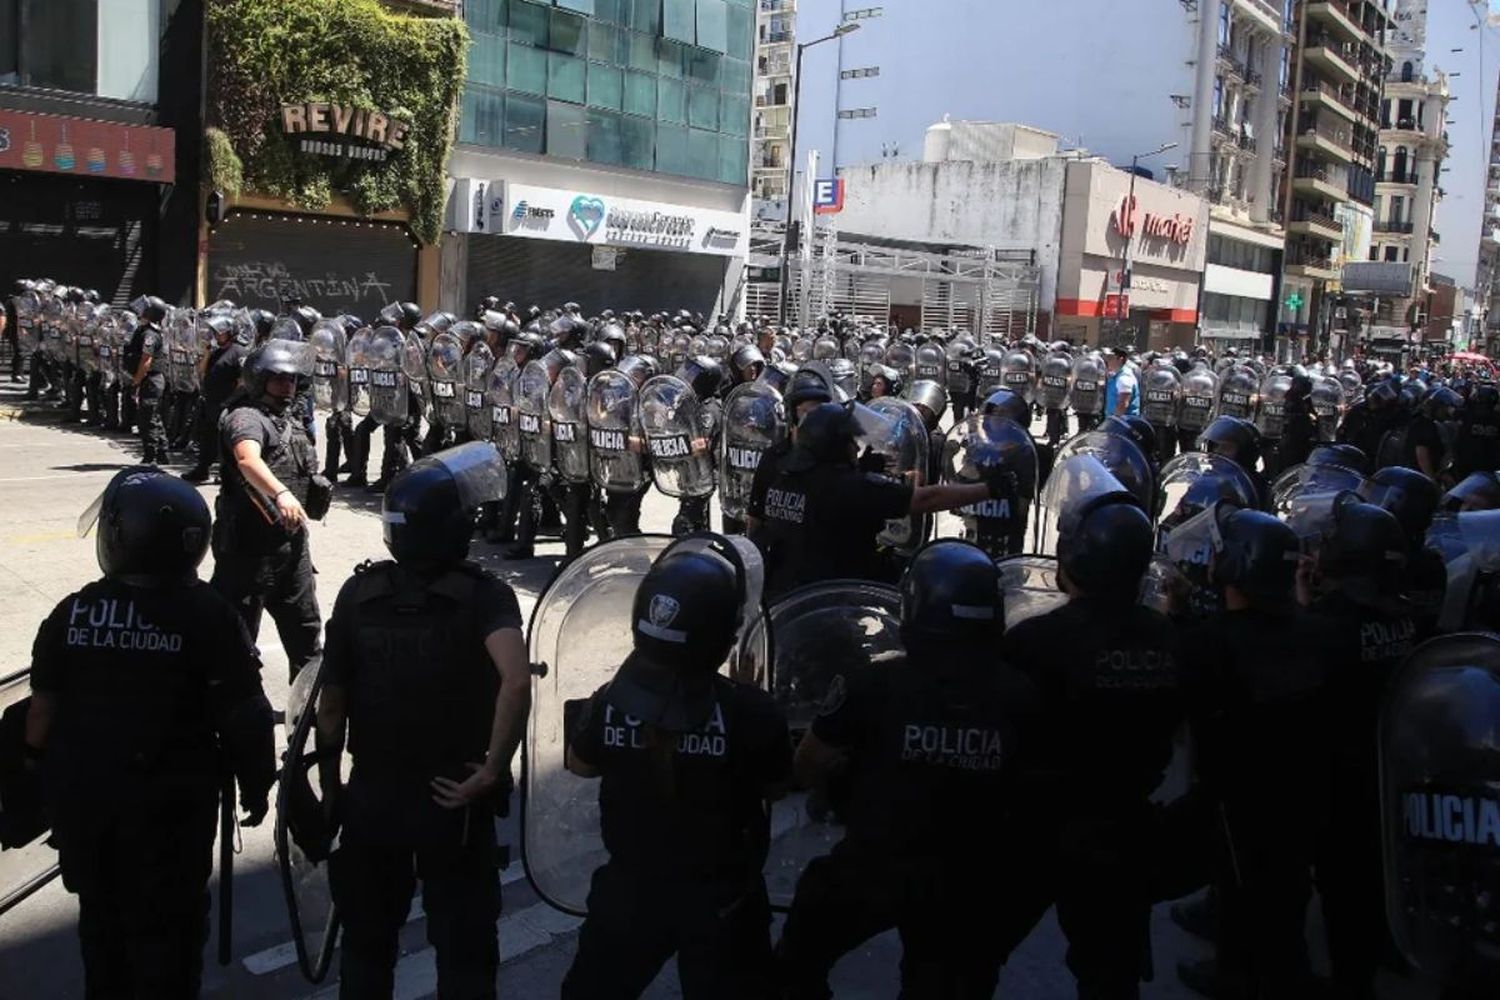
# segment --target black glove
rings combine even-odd
[[[261,825],[269,810],[268,794],[264,793],[253,795],[242,793],[241,798],[241,806],[245,813],[240,822],[243,827],[255,827]]]
[[[1019,485],[1017,477],[1013,471],[1002,466],[995,466],[985,470],[983,474],[983,482],[988,487],[990,499],[1001,499],[1017,497],[1019,493]]]
[[[857,466],[860,472],[867,473],[885,474],[887,470],[888,460],[887,456],[874,451],[868,446],[857,460]]]

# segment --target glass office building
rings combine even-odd
[[[451,173],[450,228],[454,235],[443,243],[446,307],[467,312],[487,295],[545,307],[574,299],[587,309],[695,310],[709,316],[737,312],[749,226],[749,163],[755,0],[467,0],[463,11],[471,34],[468,73]]]
[[[467,0],[464,12],[472,37],[459,138],[460,142],[738,185],[747,183],[754,14],[751,0]]]

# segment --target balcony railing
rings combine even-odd
[[[1248,135],[1242,133],[1235,139],[1240,148],[1245,150],[1253,154],[1257,151],[1257,143],[1255,139]]]
[[[1306,222],[1322,226],[1329,229],[1341,230],[1342,226],[1338,221],[1326,214],[1303,208],[1294,210],[1293,221],[1298,222]]]
[[[1377,220],[1374,224],[1374,230],[1379,233],[1404,234],[1411,234],[1415,225],[1411,222],[1402,222],[1387,220]]]
[[[792,42],[795,33],[788,31],[769,31],[763,33],[760,40],[762,44],[778,44]]]
[[[1336,87],[1325,82],[1308,80],[1303,83],[1302,89],[1303,93],[1317,93],[1348,110],[1351,115],[1359,113],[1353,100],[1345,95]]]
[[[1332,261],[1331,257],[1313,252],[1301,246],[1293,245],[1288,247],[1285,253],[1285,260],[1288,265],[1311,267],[1326,270],[1332,270]]]
[[[1235,134],[1236,130],[1227,117],[1220,115],[1215,115],[1212,123],[1214,131],[1218,132],[1227,137],[1231,137]]]
[[[1327,166],[1305,160],[1299,160],[1295,167],[1294,172],[1295,177],[1332,183]]]
[[[1394,183],[1415,185],[1419,184],[1419,176],[1417,171],[1410,170],[1406,171],[1393,171],[1379,172],[1376,176],[1376,181],[1383,183]]]
[[[1218,45],[1218,56],[1227,66],[1235,77],[1243,78],[1245,74],[1245,66],[1230,46],[1222,44]]]
[[[783,107],[787,105],[787,96],[779,96],[774,95],[757,95],[755,99],[755,106],[760,108]]]
[[[1333,127],[1320,122],[1316,122],[1311,125],[1304,125],[1299,129],[1298,136],[1316,135],[1328,142],[1351,154],[1354,152],[1350,130],[1346,129]]]

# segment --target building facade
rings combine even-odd
[[[137,294],[154,291],[174,302],[185,302],[192,293],[197,226],[203,9],[201,0],[9,0],[0,3],[0,286],[7,294],[16,277],[51,277],[63,283],[95,288],[106,300],[122,304]]]
[[[1470,344],[1471,349],[1484,351],[1492,356],[1500,356],[1500,80],[1497,80],[1495,109],[1492,125],[1475,286],[1474,308],[1479,319],[1475,324]]]
[[[1191,97],[1192,128],[1186,185],[1210,203],[1200,337],[1219,346],[1267,340],[1281,322],[1298,323],[1301,306],[1278,315],[1277,297],[1286,233],[1283,210],[1289,115],[1292,107],[1295,40],[1292,0],[1204,0],[1190,16],[1197,16],[1194,91]]]
[[[1342,271],[1345,261],[1364,262],[1374,206],[1382,89],[1392,62],[1385,42],[1392,25],[1391,0],[1295,0],[1297,43],[1293,71],[1297,99],[1289,136],[1288,182],[1285,199],[1288,236],[1283,273],[1282,299],[1304,303],[1307,311],[1291,320],[1293,333],[1307,340],[1288,351],[1313,353],[1339,343],[1336,300],[1342,293]]]
[[[751,102],[758,15],[752,0],[560,0],[555,4],[517,0],[469,0],[463,8],[472,38],[457,146],[451,159],[450,236],[443,244],[443,306],[465,312],[491,293],[523,304],[577,301],[587,310],[690,308],[707,315],[736,309],[748,237]]]
[[[752,124],[750,157],[756,218],[784,220],[791,176],[790,143],[795,98],[796,0],[757,0]]]

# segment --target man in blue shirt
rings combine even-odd
[[[1128,361],[1130,351],[1123,347],[1114,347],[1106,357],[1106,365],[1109,372],[1106,384],[1105,416],[1116,416],[1139,415],[1140,409],[1138,382],[1133,366]]]

